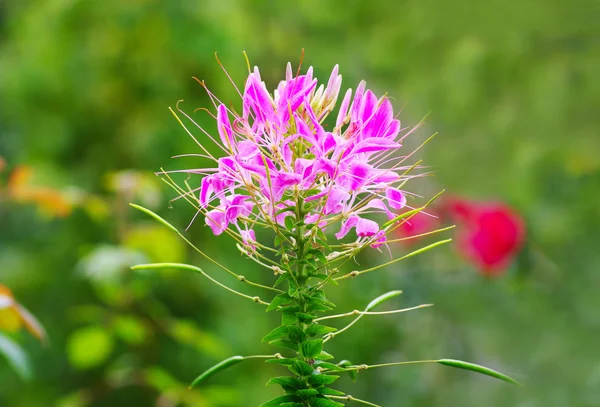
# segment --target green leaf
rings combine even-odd
[[[295,314],[300,310],[300,307],[296,305],[289,305],[291,306],[286,306],[278,309],[277,311],[279,311],[283,313],[282,318],[282,325],[291,325],[295,324],[298,320],[298,319]]]
[[[314,374],[308,377],[308,382],[313,386],[317,387],[321,385],[327,385],[331,384],[337,380],[340,377],[335,375],[321,374]]]
[[[300,343],[305,341],[306,339],[306,335],[298,326],[294,325],[287,325],[288,331],[288,335],[290,340],[296,343]]]
[[[282,377],[277,377],[270,379],[266,385],[277,384],[283,387],[287,387],[295,389],[306,389],[306,384],[302,381],[296,378],[287,376],[280,376]]]
[[[335,306],[332,302],[328,300],[315,297],[308,297],[306,301],[308,308],[311,312],[314,311],[329,311],[335,308]]]
[[[304,399],[308,399],[317,395],[321,393],[315,389],[303,389],[299,390],[295,393]]]
[[[293,213],[295,212],[296,208],[296,206],[294,205],[288,205],[290,206],[286,206],[276,212],[275,215],[278,215],[283,213],[289,211]]]
[[[204,372],[200,375],[191,383],[190,388],[194,387],[211,376],[225,369],[241,362],[245,358],[241,356],[234,356],[226,359],[210,368]]]
[[[314,368],[305,362],[303,361],[298,360],[294,360],[294,362],[289,366],[288,367],[292,373],[293,373],[299,376],[308,376],[313,374],[314,370]]]
[[[298,291],[299,287],[296,281],[292,279],[289,279],[288,282],[288,293],[290,297],[293,297]]]
[[[322,387],[318,389],[319,394],[324,395],[328,395],[343,396],[346,394],[342,392],[337,390],[326,387]]]
[[[284,220],[284,224],[287,231],[293,231],[294,227],[295,227],[294,218],[290,216],[286,216]]]
[[[351,361],[347,360],[341,360],[337,365],[343,368],[345,367],[352,366],[353,366],[353,363]],[[347,372],[352,380],[354,381],[356,380],[358,375],[356,370],[351,370]]]
[[[278,339],[286,338],[288,335],[288,326],[279,326],[273,330],[264,337],[263,336],[262,342],[269,342],[273,340]]]
[[[322,351],[317,357],[317,359],[322,360],[326,360],[333,359],[334,357],[334,356],[324,351]]]
[[[298,344],[288,340],[278,339],[274,340],[269,342],[269,343],[275,346],[288,349],[295,351],[299,350]]]
[[[302,401],[300,397],[292,395],[288,395],[284,396],[278,397],[260,405],[259,407],[278,407],[283,406],[283,403],[296,402],[301,403]]]
[[[345,406],[344,404],[325,398],[316,398],[312,400],[311,401],[311,405],[314,407],[341,407]]]
[[[299,321],[307,324],[312,322],[316,317],[316,316],[310,314],[299,312],[295,313],[295,314]]]
[[[402,294],[402,290],[394,290],[381,295],[378,297],[372,300],[367,306],[365,310],[366,311],[368,311],[381,304],[382,303]]]
[[[302,343],[300,347],[300,352],[303,357],[308,358],[314,358],[318,356],[322,352],[323,348],[323,339],[319,338],[320,339],[313,339]]]
[[[274,284],[274,287],[276,287],[283,283],[285,281],[289,279],[290,279],[290,273],[288,272],[283,273],[285,274],[281,274]]]
[[[30,361],[28,356],[20,345],[4,335],[0,334],[0,354],[4,355],[8,362],[22,379],[27,380],[31,378],[32,374]]]
[[[281,404],[279,404],[279,407],[304,407],[304,405],[303,403],[293,402],[285,402]]]
[[[282,306],[288,304],[292,302],[292,298],[286,293],[281,293],[274,297],[270,304],[267,308],[266,310],[267,312],[272,311],[276,309],[280,306]],[[285,275],[288,273],[284,274]]]
[[[472,371],[493,377],[506,382],[517,385],[522,386],[519,382],[503,374],[491,369],[475,364],[458,360],[448,359],[442,359],[435,361],[438,363],[443,365]]]
[[[131,203],[129,205],[134,208],[143,212],[147,214],[164,225],[177,233],[179,233],[179,232],[176,228],[161,217],[155,213],[148,209],[138,205]]]
[[[330,327],[322,325],[317,324],[313,324],[306,329],[306,334],[309,336],[321,336],[337,331],[337,328]]]

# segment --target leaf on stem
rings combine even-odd
[[[441,359],[436,361],[438,363],[447,366],[468,370],[472,371],[496,378],[503,381],[521,386],[523,385],[511,378],[501,373],[486,367],[471,363],[458,360],[450,359]]]
[[[234,356],[226,359],[210,368],[197,377],[191,384],[188,388],[192,388],[194,387],[211,376],[227,368],[237,364],[244,360],[245,358],[241,356]]]

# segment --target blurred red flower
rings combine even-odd
[[[398,234],[404,243],[411,245],[415,243],[420,239],[420,235],[431,232],[437,228],[440,222],[436,212],[428,207],[425,211],[416,213],[400,224],[397,230]]]
[[[487,276],[496,276],[505,271],[523,245],[525,234],[524,222],[518,213],[505,204],[497,202],[476,202],[460,198],[454,198],[447,201],[443,206],[444,211],[458,226],[457,239],[457,247],[460,253],[473,263]]]

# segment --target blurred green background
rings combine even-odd
[[[23,332],[12,335],[31,355],[32,376],[23,380],[0,358],[0,405],[9,407],[158,406],[256,406],[279,392],[263,384],[279,369],[256,362],[239,365],[191,392],[186,385],[205,368],[230,355],[272,352],[260,339],[277,323],[277,316],[215,289],[198,276],[172,272],[133,273],[127,266],[140,261],[184,261],[194,263],[226,281],[228,277],[206,264],[164,228],[126,206],[131,201],[148,206],[179,227],[185,228],[195,211],[178,201],[169,209],[174,193],[152,173],[160,168],[194,167],[194,160],[172,161],[171,155],[199,152],[166,108],[183,98],[185,111],[211,106],[205,92],[191,77],[196,76],[225,101],[238,103],[238,96],[214,59],[215,50],[238,85],[246,72],[243,49],[271,88],[282,78],[287,60],[296,65],[303,47],[306,67],[313,64],[318,78],[326,80],[333,65],[340,64],[345,89],[365,78],[378,95],[388,91],[405,124],[414,124],[431,111],[428,122],[406,145],[412,149],[436,131],[440,134],[420,154],[436,177],[413,181],[410,190],[429,197],[443,187],[455,195],[504,201],[518,210],[527,222],[527,245],[509,271],[496,280],[483,278],[448,246],[350,282],[332,294],[341,312],[361,307],[386,290],[401,289],[405,292],[395,305],[437,304],[434,308],[401,315],[361,319],[350,334],[337,339],[335,355],[359,363],[442,357],[466,359],[496,368],[527,384],[523,389],[467,372],[430,365],[361,372],[357,384],[344,378],[340,387],[353,395],[386,406],[447,406],[600,407],[600,200],[600,118],[600,61],[599,8],[597,2],[517,1],[281,1],[223,0],[211,2],[140,0],[118,1],[69,0],[0,1],[0,156],[6,161],[0,194],[0,282],[10,287],[20,302],[37,315],[48,330],[50,343],[45,347]],[[243,260],[225,238],[214,238],[200,220],[187,233],[194,242],[238,272],[266,283],[275,277]],[[207,114],[200,112],[193,116],[212,132],[216,128]],[[375,251],[359,259],[364,265],[381,259]],[[10,190],[10,174],[27,174]],[[231,286],[257,294],[233,280]]]

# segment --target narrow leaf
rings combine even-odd
[[[402,290],[395,290],[386,293],[372,300],[367,306],[365,310],[365,311],[369,311],[382,303],[402,294]]]
[[[245,358],[241,356],[234,356],[229,358],[228,358],[208,369],[195,379],[189,387],[192,388],[209,377],[229,367],[239,363]]]
[[[438,363],[444,365],[453,367],[472,371],[493,377],[506,382],[517,385],[522,386],[519,382],[503,374],[491,369],[475,364],[458,360],[448,359],[441,359],[436,361]]]
[[[147,214],[177,233],[179,233],[179,232],[175,227],[158,215],[150,210],[141,206],[131,203],[129,205],[134,208]]]

